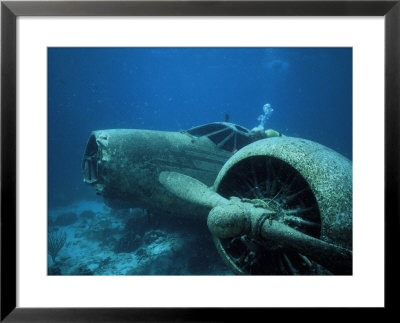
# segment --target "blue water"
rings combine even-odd
[[[265,124],[265,128],[273,128],[286,135],[306,138],[328,146],[352,160],[352,48],[48,48],[48,175],[49,208],[54,208],[81,200],[101,200],[90,186],[83,183],[81,163],[88,138],[92,130],[118,128],[132,128],[176,131],[211,122],[224,121],[225,115],[229,113],[230,121],[250,129],[258,125],[264,104],[269,103],[274,110]]]

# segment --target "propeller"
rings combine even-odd
[[[186,175],[174,172],[167,172],[165,171],[160,173],[159,178],[160,183],[170,192],[187,201],[195,204],[205,206],[210,208],[210,212],[207,219],[207,224],[209,229],[214,236],[218,238],[228,238],[238,236],[242,234],[249,234],[254,236],[261,241],[266,240],[273,241],[280,246],[293,249],[302,254],[307,256],[328,269],[335,274],[351,274],[352,270],[352,251],[310,236],[299,231],[274,219],[275,211],[266,207],[257,207],[253,204],[248,202],[244,202],[237,198],[226,199],[210,188],[198,180]]]
[[[230,201],[224,198],[201,182],[189,176],[180,173],[164,171],[160,173],[159,178],[160,183],[170,192],[183,199],[196,204],[206,206],[212,208],[221,205],[228,204]]]

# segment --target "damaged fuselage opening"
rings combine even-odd
[[[89,183],[87,184],[92,184],[96,183],[98,176],[98,148],[95,135],[92,134],[89,139],[86,149],[82,165],[83,174],[84,178],[84,182]]]

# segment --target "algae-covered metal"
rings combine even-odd
[[[352,163],[347,158],[324,146],[304,139],[287,137],[276,137],[255,142],[245,147],[227,161],[217,177],[214,187],[215,191],[227,198],[234,196],[260,204],[265,203],[266,207],[275,210],[274,219],[290,226],[301,232],[326,242],[348,250],[352,250]],[[254,241],[248,236],[232,239],[215,239],[218,250],[235,272],[240,273],[279,273],[283,272],[292,273],[309,273],[309,261],[300,254],[292,252],[283,248],[277,244],[259,251],[264,259],[256,258],[249,260],[240,259],[240,254],[248,252],[248,247]],[[321,271],[314,266],[314,271]],[[273,265],[268,264],[267,257]]]
[[[194,208],[170,193],[157,182],[160,171],[177,171],[195,178],[210,186],[212,185],[219,171],[225,162],[232,154],[232,149],[239,149],[252,141],[247,135],[248,130],[230,123],[214,123],[197,127],[187,131],[177,132],[158,131],[134,129],[116,129],[95,131],[90,135],[82,163],[84,181],[95,188],[98,194],[102,195],[109,206],[117,208],[143,207],[153,211],[170,212],[176,215],[204,217],[208,214],[205,208]]]

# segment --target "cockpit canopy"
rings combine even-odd
[[[218,148],[231,152],[234,152],[251,143],[252,139],[249,134],[250,134],[250,130],[241,126],[232,123],[224,122],[215,122],[191,128],[186,132],[191,135],[197,137],[205,136],[215,143]]]

